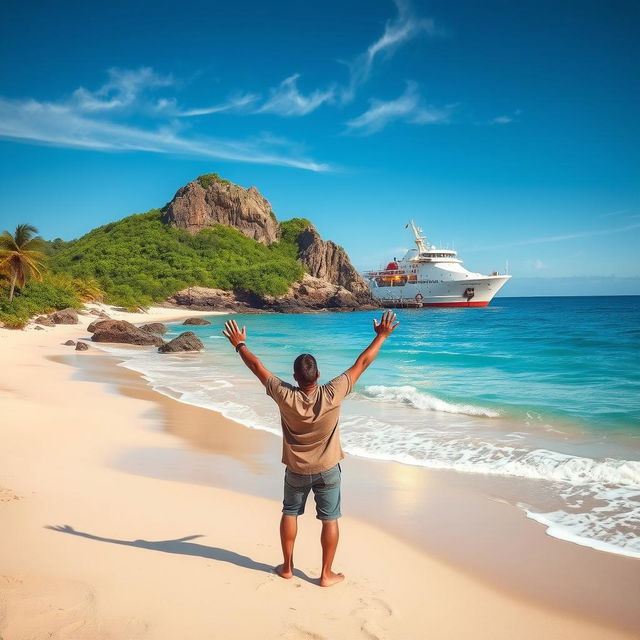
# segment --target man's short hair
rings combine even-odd
[[[318,371],[316,359],[310,354],[301,354],[294,360],[294,372],[296,376],[296,380],[303,385],[312,385],[317,379],[318,375]]]

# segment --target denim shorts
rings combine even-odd
[[[309,491],[313,490],[316,507],[316,517],[321,521],[335,520],[341,516],[341,468],[339,464],[323,472],[307,475],[297,474],[286,468],[284,482],[284,496],[282,513],[285,515],[298,516],[303,514]]]

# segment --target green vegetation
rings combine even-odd
[[[233,183],[221,177],[215,173],[210,173],[199,176],[197,179],[199,183],[203,188],[207,188],[213,184],[218,183],[228,185],[233,185]]]
[[[33,226],[24,224],[17,227],[15,233],[4,231],[0,238],[0,322],[11,328],[22,328],[33,315],[69,307],[80,308],[83,301],[100,300],[104,294],[98,282],[94,280],[82,280],[66,274],[52,274],[47,271],[47,254],[60,249],[60,243],[64,244],[59,238],[49,244],[36,235],[37,231]]]
[[[196,285],[215,288],[245,290],[267,295],[281,295],[304,274],[303,266],[297,261],[296,229],[301,225],[295,220],[283,223],[283,241],[265,246],[245,236],[238,230],[217,224],[194,235],[166,225],[161,220],[161,211],[156,209],[144,214],[137,214],[95,229],[69,245],[56,251],[51,261],[52,271],[67,273],[82,280],[93,279],[104,289],[106,302],[127,307],[136,307],[164,299],[180,289]]]
[[[293,218],[280,224],[281,242],[288,250],[293,252],[293,257],[297,257],[298,253],[298,246],[297,241],[299,234],[313,225],[307,218]]]
[[[23,288],[29,279],[41,280],[43,265],[46,255],[42,252],[43,242],[41,238],[35,235],[38,229],[28,224],[22,224],[17,226],[14,234],[5,230],[0,237],[0,272],[9,280],[9,288],[8,301],[12,301],[16,287]]]
[[[32,316],[70,307],[79,309],[84,301],[99,300],[103,293],[96,282],[83,281],[65,274],[45,273],[40,281],[33,280],[25,284],[24,288],[17,292],[13,300],[9,300],[9,289],[0,282],[0,321],[10,328],[22,328]]]
[[[58,237],[51,241],[43,240],[43,247],[42,251],[49,257],[51,257],[60,250],[70,245],[74,241],[65,241]]]
[[[4,233],[0,239],[0,321],[9,327],[23,327],[30,317],[67,307],[81,308],[82,302],[100,300],[133,310],[164,299],[179,290],[191,286],[241,290],[276,296],[285,293],[291,284],[302,277],[304,269],[299,260],[297,239],[300,233],[311,225],[309,219],[297,218],[280,223],[281,241],[267,246],[247,237],[236,229],[217,224],[194,235],[164,224],[161,219],[161,210],[156,209],[144,214],[137,214],[95,229],[77,240],[65,242],[59,238],[48,242],[34,236],[36,229],[22,224],[14,234]],[[215,174],[208,174],[197,179],[205,187],[214,181],[232,184]]]

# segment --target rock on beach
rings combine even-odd
[[[204,346],[201,340],[191,331],[188,331],[181,334],[175,338],[159,347],[158,351],[161,353],[200,351],[204,349]]]

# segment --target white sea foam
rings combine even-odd
[[[595,482],[632,487],[640,487],[640,462],[608,458],[597,459],[575,456],[545,449],[526,449],[499,443],[476,440],[470,437],[462,438],[449,438],[440,431],[424,429],[410,431],[402,427],[363,416],[345,418],[342,423],[342,439],[346,450],[353,454],[369,458],[393,460],[403,463],[441,469],[450,469],[460,472],[507,476],[576,484],[587,484]]]
[[[602,551],[636,558],[640,558],[640,538],[635,538],[628,542],[625,536],[613,536],[607,533],[607,541],[593,537],[593,532],[584,522],[590,518],[579,517],[561,510],[544,514],[537,513],[524,509],[527,517],[545,526],[547,534],[558,539]]]
[[[557,487],[566,507],[547,512],[542,512],[525,503],[518,504],[528,517],[546,526],[548,534],[554,537],[599,550],[640,558],[640,488],[614,487],[595,483],[589,486],[575,487],[567,486]]]
[[[363,395],[372,400],[379,402],[387,402],[402,403],[417,409],[475,416],[492,417],[499,417],[500,413],[494,410],[463,403],[450,403],[428,393],[419,390],[412,385],[397,386],[371,385],[365,387]]]

